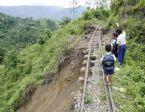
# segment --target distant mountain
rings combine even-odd
[[[63,18],[64,17],[74,18],[73,8],[66,8],[55,6],[0,6],[0,12],[16,17],[29,18],[31,17],[35,19],[44,18],[52,19],[55,20],[59,20]],[[82,6],[80,6],[75,8],[75,17],[79,17],[83,12],[84,11],[86,10],[86,7]]]

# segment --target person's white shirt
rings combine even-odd
[[[127,44],[126,43],[126,33],[123,31],[117,38],[117,42],[119,45],[119,46]]]

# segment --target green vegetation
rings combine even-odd
[[[1,12],[0,14],[0,48],[7,50],[17,49],[21,50],[20,49],[32,44],[36,43],[38,38],[43,31],[43,30],[47,28],[51,30],[55,30],[56,28],[56,26],[54,22],[49,20],[41,19],[36,21],[31,19],[25,18],[27,19],[16,18],[2,14]]]
[[[111,10],[107,11],[102,10],[101,8],[96,10],[92,9],[87,11],[84,15],[83,19],[86,20],[90,20],[103,26],[108,29],[115,29],[115,23],[118,22],[122,25],[125,30],[127,34],[127,51],[125,59],[125,63],[123,66],[119,66],[121,70],[116,74],[114,76],[114,93],[115,103],[119,112],[144,112],[145,108],[145,62],[145,57],[144,59],[145,51],[145,44],[144,46],[145,38],[145,14],[143,10],[145,10],[145,1],[143,0],[133,0],[135,1],[129,0],[114,0],[112,4]]]
[[[44,29],[43,33],[39,34],[39,37],[36,37],[37,41],[33,43],[30,46],[27,42],[28,45],[24,48],[20,50],[19,51],[18,53],[16,49],[7,50],[7,54],[6,52],[4,56],[3,62],[0,66],[0,72],[1,70],[0,77],[0,93],[1,91],[0,98],[0,112],[14,112],[21,104],[23,94],[26,89],[33,86],[37,86],[37,84],[39,84],[43,82],[44,78],[44,76],[50,73],[54,73],[57,71],[57,67],[59,62],[59,59],[65,55],[69,49],[74,48],[75,45],[78,41],[78,37],[79,37],[83,34],[85,27],[85,26],[90,23],[88,21],[84,21],[82,21],[81,17],[80,19],[73,21],[69,23],[63,27],[53,32],[47,28],[45,29]],[[42,18],[41,21],[41,25],[43,25],[44,27],[46,20],[45,22]],[[74,40],[73,42],[68,38],[73,36],[70,35],[75,35],[73,39]],[[1,48],[0,52],[5,52]],[[31,35],[34,34],[35,36],[35,33],[31,33]],[[24,33],[22,32],[18,32],[22,34]],[[33,21],[36,22],[38,21]],[[15,47],[17,46],[12,46]]]
[[[78,20],[71,21],[66,17],[62,22],[61,27],[55,31],[51,31],[56,28],[53,22],[50,22],[44,19],[40,19],[39,21],[35,21],[30,19],[15,18],[1,14],[0,15],[0,39],[0,63],[1,61],[0,69],[1,73],[0,74],[0,112],[14,112],[20,105],[21,99],[24,92],[28,87],[35,86],[43,81],[45,75],[53,72],[54,74],[57,70],[57,68],[60,58],[64,56],[67,51],[73,48],[78,41],[78,37],[82,37],[81,36],[88,25],[96,23],[107,28],[114,28],[116,22],[118,21],[122,24],[125,29],[127,33],[128,40],[127,45],[127,51],[125,64],[118,73],[114,75],[115,82],[115,86],[119,88],[114,91],[115,102],[120,112],[144,112],[145,108],[145,89],[144,85],[145,77],[144,78],[145,70],[145,61],[144,57],[145,53],[145,45],[143,44],[145,40],[145,22],[144,18],[145,18],[143,10],[144,10],[145,4],[144,0],[114,0],[110,11],[105,10],[101,8],[95,9],[90,9],[86,11],[82,17],[77,19]],[[87,102],[91,101],[90,97],[88,97]],[[72,41],[69,37],[73,37],[73,43]]]
[[[117,88],[122,88],[123,91],[116,90],[115,93],[115,100],[118,107],[119,111],[124,112],[144,112],[145,108],[145,84],[144,86],[145,80],[145,57],[144,59],[145,51],[145,45],[143,44],[145,41],[145,22],[144,17],[145,19],[145,14],[143,10],[145,9],[145,1],[143,0],[133,0],[135,1],[129,0],[114,0],[113,4],[112,5],[112,10],[111,14],[116,17],[116,21],[120,21],[124,28],[127,33],[127,39],[128,37],[127,46],[127,51],[126,56],[125,65],[121,67],[121,70],[116,74],[114,78],[115,82],[115,86],[119,87]]]
[[[88,91],[85,97],[85,104],[88,104],[92,102],[93,101],[93,97],[92,96]]]
[[[47,61],[43,63],[42,59],[40,57],[35,63],[33,60],[40,56],[43,48],[43,45],[37,44],[39,41],[41,44],[42,40],[44,45],[49,37],[50,39],[51,33],[49,33],[56,29],[56,26],[54,22],[50,20],[41,19],[36,21],[37,20],[27,19],[16,18],[9,16],[5,15],[1,13],[0,14],[0,72],[1,70],[0,77],[0,112],[13,112],[15,107],[16,108],[19,104],[19,102],[18,98],[20,98],[21,94],[25,89],[33,84],[36,80],[37,78],[38,80],[42,77],[37,75],[38,73],[34,70],[38,68],[46,65]],[[33,66],[37,63],[39,67]],[[41,64],[38,62],[42,61],[42,63]],[[34,75],[29,75],[32,73]],[[44,36],[39,36],[42,35]],[[36,76],[35,78],[33,77]]]

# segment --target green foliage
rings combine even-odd
[[[129,18],[124,21],[124,25],[126,28],[126,30],[130,36],[130,39],[133,39],[137,42],[141,43],[145,42],[145,37],[144,39],[145,35],[145,31],[144,33],[145,29],[145,22],[143,19],[142,21],[138,19],[131,17]]]
[[[133,16],[137,18],[144,18],[145,12],[144,13],[145,7],[145,1],[143,0],[113,0],[112,6],[111,10],[112,8],[112,12],[116,15],[119,15],[120,17],[127,18],[127,16]]]
[[[5,56],[4,60],[4,64],[8,67],[16,67],[18,61],[16,56],[16,54],[17,56],[16,51],[12,50],[8,52]]]
[[[89,10],[85,12],[83,16],[84,20],[89,20],[93,18],[94,16],[93,17],[92,12],[93,11]]]
[[[82,17],[70,22],[68,19],[64,20],[61,28],[53,32],[52,31],[55,27],[50,28],[49,25],[54,27],[54,23],[44,19],[40,19],[39,21],[30,20],[30,19],[11,18],[0,13],[0,29],[2,29],[2,33],[0,33],[0,39],[1,37],[0,45],[6,49],[0,49],[0,62],[4,62],[0,66],[0,104],[0,112],[13,112],[19,105],[21,101],[21,97],[25,90],[32,85],[36,85],[41,83],[45,74],[52,72],[56,72],[59,61],[65,51],[70,49],[75,46],[75,40],[83,34],[86,27],[87,26],[94,23],[98,23],[99,25],[104,26],[110,28],[114,27],[115,22],[120,21],[125,29],[127,33],[128,40],[127,47],[127,52],[125,64],[121,69],[115,76],[116,86],[120,86],[124,88],[125,92],[116,92],[116,96],[115,103],[119,104],[118,109],[123,112],[144,112],[145,108],[145,89],[144,85],[145,77],[144,78],[145,70],[145,61],[144,57],[145,53],[145,46],[142,44],[145,40],[145,33],[144,35],[145,27],[145,22],[143,18],[143,12],[140,11],[144,8],[143,0],[114,0],[113,2],[111,11],[108,11],[101,8],[87,10]],[[88,95],[85,99],[86,104],[92,101],[91,96]],[[14,49],[9,51],[5,56],[4,54],[5,50],[10,49],[8,45],[10,45]],[[20,47],[25,48],[18,51],[13,50]],[[70,41],[69,37],[73,37],[73,41]],[[130,7],[126,7],[127,4]],[[22,46],[19,44],[22,43]],[[15,23],[21,24],[19,25]],[[5,45],[2,43],[6,43]]]
[[[45,29],[43,34],[40,36],[38,40],[39,44],[43,44],[46,43],[47,40],[51,38],[52,35],[50,30],[49,29]]]
[[[126,58],[126,62],[125,66],[121,68],[121,71],[117,73],[115,78],[116,82],[115,86],[117,86],[121,85],[121,87],[125,88],[126,92],[124,93],[116,93],[116,97],[117,97],[115,101],[118,102],[116,103],[123,106],[123,108],[119,106],[120,111],[124,111],[129,112],[132,110],[134,112],[144,112],[145,107],[144,106],[145,104],[144,99],[145,99],[144,95],[145,93],[144,84],[145,76],[144,78],[145,71],[145,67],[144,69],[145,64],[143,62],[145,61],[144,57],[145,53],[143,51],[145,50],[145,46],[143,44],[142,47],[138,44],[133,41],[130,41],[128,44],[127,54]],[[127,97],[127,101],[126,99]],[[118,77],[120,78],[117,78]]]
[[[90,20],[94,18],[96,19],[96,18],[100,20],[103,20],[107,18],[108,16],[109,18],[109,12],[102,8],[99,8],[95,9],[90,9],[85,12],[83,16],[84,20]]]
[[[48,23],[53,23],[50,25],[54,26],[53,22],[48,22],[47,20],[43,19],[36,21],[29,19],[14,18],[0,14],[1,16],[1,21],[5,20],[5,26],[3,22],[0,22],[2,24],[1,26],[2,32],[0,36],[1,40],[0,42],[0,46],[6,48],[7,52],[3,58],[3,50],[1,50],[3,62],[0,66],[0,72],[1,70],[0,77],[0,112],[14,112],[17,107],[21,104],[21,97],[26,89],[32,85],[40,84],[43,80],[45,74],[52,73],[56,72],[59,61],[65,51],[73,48],[76,44],[76,40],[79,41],[78,38],[83,34],[86,27],[93,22],[95,18],[100,19],[104,19],[108,15],[107,11],[101,9],[97,9],[100,11],[95,10],[91,10],[91,14],[89,14],[94,16],[89,20],[85,20],[84,17],[78,19],[70,22],[70,19],[64,19],[63,27],[53,32],[52,31],[54,27],[50,28]],[[88,96],[87,103],[91,100]],[[73,37],[73,39],[69,39],[69,37]],[[41,35],[40,32],[44,32]]]
[[[135,14],[140,13],[138,14],[141,18],[142,17],[145,15],[144,9],[145,11],[145,0],[138,0],[138,3],[134,5],[136,6],[133,6],[133,9],[132,9]]]
[[[63,17],[60,23],[58,24],[61,26],[67,25],[67,24],[71,22],[71,19],[67,17]]]
[[[88,104],[92,102],[93,100],[91,94],[87,93],[85,97],[85,104]]]
[[[0,14],[0,48],[2,48],[8,50],[16,49],[18,50],[32,44],[37,43],[37,39],[38,39],[40,35],[46,28],[52,30],[56,29],[56,26],[54,22],[50,20],[44,20],[46,19],[38,20],[38,21],[26,18],[27,19],[16,18],[2,14],[1,12]]]
[[[81,18],[79,19],[71,22],[66,25],[62,28],[59,29],[53,32],[49,29],[45,29],[44,31],[39,38],[37,38],[38,43],[36,43],[18,51],[14,50],[9,50],[9,51],[5,56],[3,62],[4,63],[0,65],[0,72],[1,70],[0,77],[0,93],[1,91],[0,98],[0,112],[14,112],[17,107],[19,107],[21,101],[21,97],[26,89],[32,85],[36,85],[41,83],[43,80],[45,75],[49,73],[54,73],[57,71],[57,67],[60,59],[65,51],[71,49],[75,45],[74,43],[76,42],[77,36],[81,35],[84,31],[85,25],[88,24],[88,21],[83,21]],[[45,26],[46,27],[46,21],[42,20],[41,21],[41,25]],[[73,37],[70,35],[75,35],[73,39],[75,41],[70,41],[69,37]]]
[[[115,80],[115,86],[119,86],[124,88],[126,92],[122,93],[116,91],[115,96],[115,100],[118,105],[119,111],[124,112],[144,112],[145,108],[145,90],[144,86],[145,76],[144,78],[145,71],[145,67],[144,69],[145,63],[145,57],[144,59],[145,51],[145,45],[143,44],[145,41],[145,32],[144,34],[145,28],[145,23],[144,19],[145,15],[144,11],[145,1],[143,0],[133,0],[135,1],[129,0],[114,0],[112,6],[112,8],[111,15],[115,15],[121,23],[125,29],[127,33],[128,40],[127,45],[127,51],[125,59],[125,64],[117,74],[116,73]]]
[[[41,29],[48,29],[52,30],[52,31],[57,29],[57,27],[54,21],[47,19],[41,18],[43,19],[39,19],[40,25],[41,25]]]

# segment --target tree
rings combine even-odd
[[[38,40],[39,44],[43,44],[46,43],[47,40],[51,38],[52,34],[50,30],[49,29],[45,29],[44,34],[40,36]]]
[[[67,17],[63,17],[61,22],[59,23],[61,27],[62,26],[66,25],[71,22],[71,19]]]

